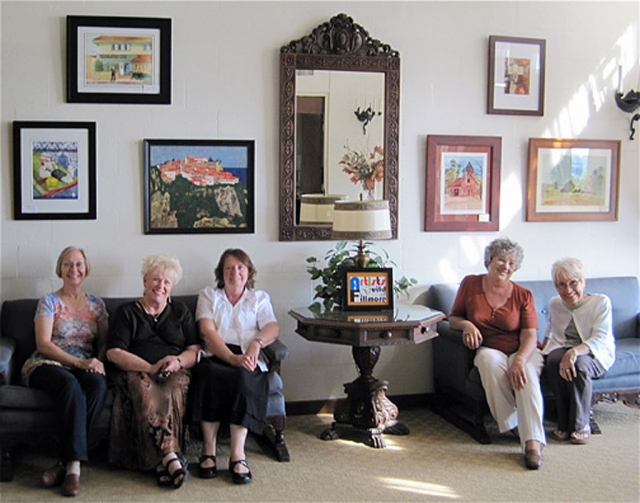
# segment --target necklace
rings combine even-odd
[[[142,308],[145,313],[149,316],[151,316],[155,324],[156,323],[157,323],[159,318],[164,310],[165,306],[166,308],[166,303],[158,312],[154,313],[149,311],[151,310],[144,304],[142,300],[139,300],[138,302]]]

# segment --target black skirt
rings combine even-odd
[[[266,416],[269,387],[269,374],[261,371],[258,367],[252,372],[240,367],[232,366],[215,356],[203,358],[192,370],[192,377],[189,402],[190,406],[189,416],[191,421],[197,423],[201,421],[218,422],[243,426],[255,433],[262,435]],[[241,348],[236,345],[227,345],[234,354],[241,354]]]

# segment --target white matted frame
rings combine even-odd
[[[546,40],[541,39],[489,36],[489,60],[487,114],[521,115],[542,116],[544,112],[545,66]]]
[[[96,219],[96,122],[41,122],[15,121],[13,125],[14,185],[14,219],[19,220],[64,219]]]

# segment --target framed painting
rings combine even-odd
[[[144,211],[145,234],[254,233],[254,140],[156,140],[146,139],[144,143]]]
[[[499,204],[501,157],[501,137],[428,135],[427,139],[425,231],[499,231]]]
[[[344,311],[393,310],[393,272],[392,268],[357,268],[344,270],[343,287],[343,299],[342,308]]]
[[[526,220],[536,222],[616,221],[618,218],[618,198],[621,142],[616,140],[555,139],[538,138],[530,138],[529,147]]]
[[[526,115],[537,116],[542,116],[544,112],[545,66],[546,40],[541,39],[521,38],[497,36],[489,36],[489,45],[488,98],[487,109],[488,114]]]
[[[158,18],[67,16],[67,103],[149,104],[171,104],[171,19]]]
[[[96,219],[96,124],[92,122],[52,122],[14,121],[13,127],[14,195],[14,219],[19,220],[76,219]]]

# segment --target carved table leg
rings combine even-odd
[[[398,407],[385,396],[388,385],[387,381],[377,379],[373,377],[373,369],[378,360],[381,350],[380,346],[371,346],[369,347],[352,347],[352,353],[360,374],[358,378],[352,382],[344,385],[345,392],[347,396],[345,400],[338,403],[334,416],[335,420],[331,427],[322,433],[321,438],[325,440],[332,440],[339,437],[338,427],[343,424],[350,425],[368,432],[370,445],[375,448],[384,448],[386,444],[381,433],[404,435],[409,434],[409,430],[404,424],[397,422]]]

